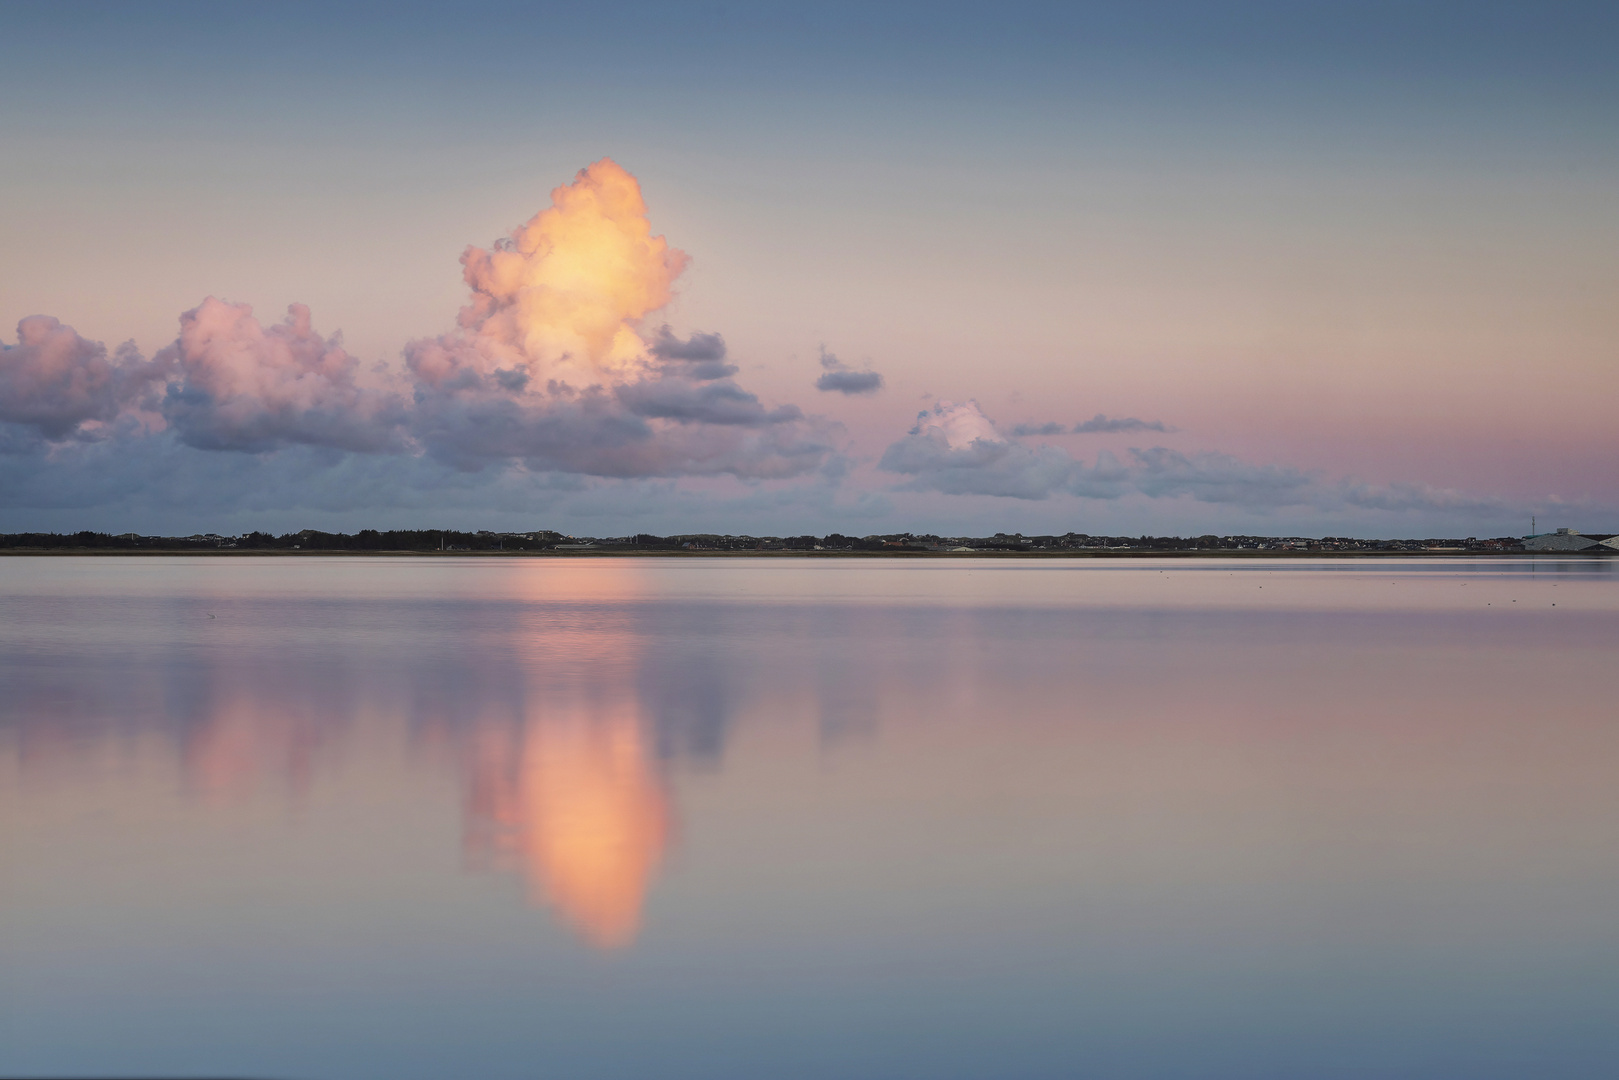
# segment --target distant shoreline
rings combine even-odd
[[[1532,558],[1570,558],[1599,559],[1619,556],[1619,551],[1604,548],[1578,551],[1482,551],[1458,549],[1319,551],[1297,550],[1177,550],[1109,549],[1043,551],[976,550],[972,551],[750,550],[585,549],[581,550],[490,551],[218,549],[142,548],[12,548],[0,550],[0,557],[145,557],[264,558],[271,557],[338,558],[570,559],[583,558],[732,559],[1002,559],[1027,560],[1150,559],[1207,559],[1282,560],[1317,559],[1461,558],[1493,560]]]

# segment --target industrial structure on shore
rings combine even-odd
[[[1579,552],[1604,547],[1619,551],[1619,534],[1583,534],[1561,527],[1552,533],[1531,535],[1523,540],[1522,547],[1525,552]]]

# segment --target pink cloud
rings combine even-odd
[[[212,297],[182,316],[179,338],[156,357],[180,376],[164,403],[164,412],[184,441],[199,448],[260,451],[298,442],[366,452],[401,448],[405,405],[397,395],[358,384],[359,361],[343,350],[338,337],[323,338],[313,330],[309,308],[293,303],[284,321],[266,328],[253,315],[249,304],[231,304]]]
[[[72,328],[49,316],[35,315],[19,321],[17,346],[0,345],[0,421],[30,426],[49,439],[57,440],[94,433],[97,427],[111,422],[127,409],[152,402],[142,400],[162,377],[161,365],[148,364],[128,342],[110,358],[105,345],[85,339]]]

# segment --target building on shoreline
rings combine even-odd
[[[1553,533],[1533,535],[1524,539],[1523,547],[1526,552],[1571,552],[1587,550],[1601,545],[1612,537],[1590,537],[1572,531],[1568,528],[1559,528]]]

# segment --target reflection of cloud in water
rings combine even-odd
[[[713,765],[721,759],[735,709],[736,675],[721,661],[698,650],[678,650],[670,648],[648,658],[639,668],[637,683],[641,702],[652,722],[659,758],[666,760],[682,759]]]
[[[185,610],[204,630],[182,620],[168,638],[113,637],[93,650],[56,643],[49,663],[30,662],[22,653],[0,657],[0,748],[30,772],[88,764],[99,752],[152,735],[175,768],[179,791],[202,805],[218,805],[307,793],[318,778],[381,765],[371,755],[404,726],[414,759],[464,777],[467,861],[504,866],[523,875],[531,897],[590,942],[603,947],[626,946],[638,934],[645,898],[671,838],[673,813],[661,773],[673,761],[718,762],[754,671],[745,651],[718,646],[733,629],[725,606],[647,603],[646,567],[613,559],[513,567],[501,595],[351,602],[337,612],[320,596],[250,598],[227,605],[219,622],[205,622],[201,602]],[[92,625],[160,621],[139,606],[83,620]],[[346,634],[337,648],[320,635],[338,613]],[[175,623],[170,599],[152,598],[165,626]],[[221,624],[238,637],[217,642]],[[459,565],[462,575],[488,571]]]
[[[669,838],[670,810],[631,686],[642,662],[641,637],[620,601],[640,590],[640,569],[630,563],[567,564],[544,574],[523,574],[517,591],[532,603],[516,633],[535,662],[520,697],[502,704],[481,695],[491,714],[473,712],[467,838],[470,862],[492,854],[505,864],[515,862],[528,881],[531,898],[554,908],[568,924],[595,945],[609,949],[628,945],[638,933],[645,896]],[[559,607],[556,593],[564,592],[571,603]]]
[[[248,794],[266,776],[278,778],[290,791],[303,792],[308,786],[315,755],[322,742],[320,726],[299,710],[289,709],[285,702],[278,703],[257,698],[237,697],[219,703],[204,722],[188,730],[182,744],[183,773],[188,787],[207,798],[237,800]]]
[[[184,792],[202,804],[237,803],[265,795],[306,793],[316,773],[335,764],[371,715],[386,727],[403,718],[413,730],[416,747],[467,778],[466,853],[471,863],[495,863],[523,873],[535,902],[549,906],[586,939],[605,948],[627,945],[638,931],[644,898],[670,839],[672,813],[658,769],[657,734],[641,703],[656,698],[636,672],[642,662],[634,629],[608,609],[588,618],[571,615],[560,633],[515,621],[509,628],[514,640],[562,646],[565,656],[542,653],[537,663],[511,650],[451,650],[365,670],[306,653],[210,659],[166,655],[156,663],[44,664],[0,663],[0,681],[11,691],[0,703],[0,747],[25,771],[38,774],[90,766],[98,754],[149,733],[160,734]],[[672,707],[683,715],[708,715],[706,701],[723,672],[709,672],[694,690],[673,678]]]
[[[595,945],[611,949],[629,944],[638,932],[645,895],[668,840],[670,811],[663,787],[651,764],[647,742],[635,711],[622,708],[608,711],[584,710],[563,720],[480,727],[472,739],[472,780],[469,793],[468,854],[475,863],[492,855],[503,863],[514,861],[527,878],[533,899],[553,906],[570,925]]]

